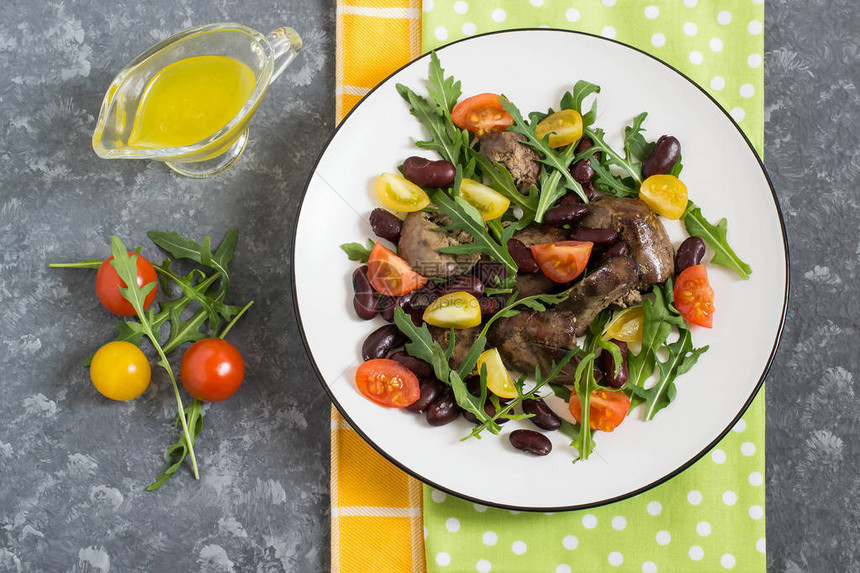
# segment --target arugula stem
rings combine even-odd
[[[147,335],[153,344],[161,359],[160,365],[166,370],[172,383],[178,409],[180,422],[183,430],[183,434],[188,448],[188,452],[191,462],[194,478],[199,480],[199,472],[193,446],[193,441],[190,436],[186,419],[185,412],[181,397],[176,380],[165,353],[145,319],[143,315],[138,316],[144,326]]]
[[[225,327],[221,334],[219,338],[223,340],[227,334],[240,317],[254,304],[254,301],[250,301],[241,309]]]
[[[103,259],[94,259],[96,260],[91,260],[73,263],[49,263],[49,268],[85,268],[98,269],[101,265],[103,263]]]

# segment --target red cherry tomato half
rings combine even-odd
[[[540,268],[547,277],[556,282],[563,283],[571,281],[584,271],[593,247],[593,243],[585,241],[558,241],[558,242],[538,244],[531,247],[532,253]]]
[[[200,400],[212,402],[225,400],[234,394],[239,387],[244,377],[245,369],[244,361],[239,351],[227,341],[216,338],[206,338],[193,343],[185,353],[182,360],[180,372],[181,382],[190,395]]]
[[[673,289],[675,306],[687,322],[708,328],[712,327],[714,308],[714,292],[709,282],[704,264],[689,266],[678,276]]]
[[[374,402],[385,407],[398,408],[412,405],[420,396],[419,381],[413,373],[396,361],[388,359],[374,359],[365,362],[358,367],[355,378],[358,389],[365,397]]]
[[[130,302],[123,297],[119,289],[127,287],[126,283],[121,279],[111,263],[114,257],[110,255],[99,267],[96,278],[96,294],[101,303],[108,311],[120,316],[134,316],[136,312]],[[157,280],[156,271],[150,262],[144,256],[129,251],[128,255],[137,255],[137,285],[141,287]],[[156,296],[157,288],[155,288],[145,297],[144,308],[150,307]]]
[[[589,425],[591,429],[607,432],[612,432],[624,419],[630,410],[631,402],[623,392],[598,389],[591,394],[589,402]],[[582,407],[577,393],[572,393],[569,405],[569,410],[578,424],[582,422]]]
[[[372,287],[379,293],[390,296],[400,296],[416,290],[425,284],[429,280],[411,269],[407,262],[382,245],[378,241],[370,252],[367,275]]]
[[[462,129],[466,129],[479,137],[488,131],[505,131],[507,127],[513,124],[513,118],[502,106],[499,94],[483,93],[468,98],[458,103],[452,111],[452,119],[455,124]]]

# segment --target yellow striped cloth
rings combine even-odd
[[[331,567],[332,573],[390,572],[425,572],[424,558],[421,484],[388,462],[367,444],[332,407],[331,416]],[[338,0],[336,12],[336,118],[339,123],[361,97],[392,72],[419,54],[421,41],[421,0]]]

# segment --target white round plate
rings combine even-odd
[[[691,197],[713,223],[726,216],[731,246],[754,269],[749,281],[725,268],[710,264],[709,275],[716,294],[714,329],[692,328],[695,346],[711,345],[692,370],[676,380],[677,398],[650,422],[643,422],[641,411],[633,413],[614,433],[596,433],[596,449],[588,461],[571,463],[576,454],[565,435],[550,431],[554,451],[546,457],[534,457],[513,449],[506,435],[514,429],[532,427],[528,421],[506,423],[501,435],[460,441],[472,427],[464,418],[443,427],[430,427],[422,416],[374,405],[357,391],[354,380],[365,336],[383,324],[383,320],[361,321],[352,308],[351,276],[357,265],[348,259],[338,245],[374,238],[367,216],[379,204],[372,187],[378,174],[393,171],[409,155],[435,156],[413,145],[428,136],[394,88],[400,82],[425,95],[429,58],[426,54],[399,70],[366,96],[339,127],[320,157],[306,188],[294,238],[293,277],[295,302],[306,346],[322,383],[345,418],[376,450],[418,479],[454,495],[490,505],[514,509],[545,510],[581,508],[611,502],[643,491],[684,470],[715,444],[744,412],[763,381],[780,337],[787,298],[787,251],[784,230],[774,193],[760,160],[736,124],[703,90],[665,63],[620,43],[584,34],[554,30],[516,30],[474,37],[436,50],[447,73],[461,81],[464,97],[484,92],[504,93],[524,113],[558,106],[561,95],[581,78],[600,85],[597,125],[607,130],[610,144],[619,146],[624,128],[638,112],[648,111],[646,138],[672,133],[683,144],[683,176]],[[685,235],[679,223],[666,224],[676,248]],[[553,397],[549,401],[556,412],[567,415],[566,404]]]

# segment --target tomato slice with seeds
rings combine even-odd
[[[546,117],[538,123],[535,129],[535,134],[540,140],[549,134],[548,143],[551,148],[563,147],[577,141],[582,137],[583,129],[583,124],[581,114],[575,110],[569,109],[563,109]]]
[[[492,131],[505,131],[507,127],[513,124],[513,118],[502,106],[499,94],[484,93],[467,98],[456,105],[452,111],[452,119],[455,124],[462,129],[466,129],[479,137],[485,133]]]
[[[592,392],[589,402],[589,425],[591,429],[606,432],[611,432],[623,422],[630,409],[631,401],[623,392],[598,389]],[[577,423],[582,423],[582,406],[577,393],[572,393],[569,405],[569,410]]]
[[[570,282],[584,271],[593,247],[593,243],[586,241],[557,241],[559,242],[537,244],[531,247],[531,251],[538,265],[545,275],[555,282],[562,283]]]
[[[367,275],[372,287],[379,293],[390,296],[400,296],[416,290],[425,284],[429,280],[412,270],[408,263],[378,242],[377,242],[371,251],[367,264],[368,268]]]
[[[510,200],[500,193],[488,186],[468,178],[463,178],[461,183],[460,194],[461,198],[477,209],[484,221],[490,221],[502,216],[507,210],[510,204]]]
[[[356,372],[355,379],[358,390],[368,399],[382,406],[394,408],[399,408],[411,405],[420,398],[420,390],[418,378],[409,370],[396,361],[389,359],[374,359],[365,362],[359,366]]]
[[[518,395],[517,390],[509,373],[505,367],[499,352],[497,348],[492,348],[483,352],[478,359],[476,367],[479,374],[483,365],[487,367],[487,388],[497,396],[501,398],[508,399],[516,398]]]
[[[677,277],[673,290],[675,306],[686,322],[708,328],[712,327],[714,308],[714,291],[709,282],[705,265],[699,264],[687,268]]]
[[[420,187],[402,176],[391,173],[384,173],[377,178],[375,185],[375,190],[382,203],[396,211],[411,212],[419,211],[428,206],[430,201],[426,192]]]
[[[469,293],[458,291],[441,296],[428,306],[424,312],[422,318],[427,323],[435,327],[462,329],[475,327],[481,324],[481,310],[479,300]]]
[[[676,220],[682,216],[688,204],[688,192],[684,183],[675,176],[667,174],[657,174],[647,178],[640,186],[639,197],[655,212],[669,219]]]

